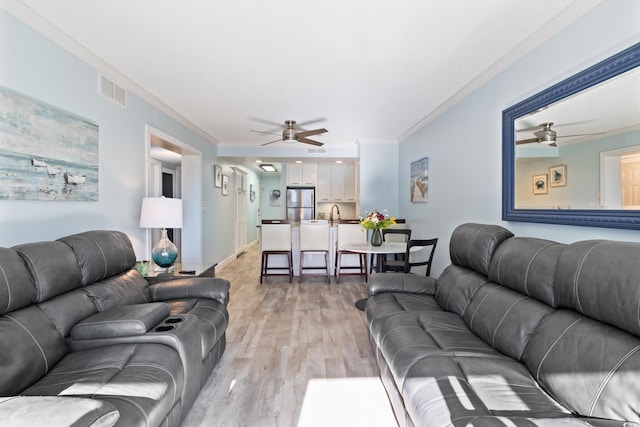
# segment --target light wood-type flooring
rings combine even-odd
[[[354,302],[367,294],[366,284],[359,276],[343,276],[337,285],[334,277],[328,285],[325,277],[306,277],[301,285],[296,276],[291,285],[286,277],[269,277],[260,285],[258,249],[255,245],[235,261],[216,271],[216,276],[228,279],[231,283],[229,310],[230,322],[227,332],[227,350],[206,383],[182,427],[233,426],[279,427],[342,426],[397,426],[380,379],[375,357],[369,343],[364,313],[354,308]]]

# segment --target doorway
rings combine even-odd
[[[171,239],[178,248],[180,260],[184,263],[197,264],[202,263],[202,214],[201,210],[202,160],[201,152],[174,137],[148,125],[146,129],[147,139],[147,197],[171,196],[183,199],[183,228],[179,230],[174,230]],[[146,246],[149,255],[153,245],[159,238],[159,230],[148,230]]]
[[[246,204],[247,188],[246,189],[247,172],[237,167],[232,167],[233,171],[234,207],[236,220],[235,243],[235,252],[236,257],[246,250],[247,244],[247,208]]]
[[[640,210],[640,146],[633,146],[625,148],[607,151],[600,153],[601,177],[601,204],[604,209],[613,209]]]

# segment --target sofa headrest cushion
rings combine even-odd
[[[490,262],[494,252],[501,243],[514,235],[510,231],[502,227],[495,225],[485,225],[481,224],[467,223],[459,226],[453,231],[450,242],[450,254],[452,263],[458,265],[472,269],[486,276],[488,276]]]
[[[63,242],[71,248],[75,254],[82,272],[82,282],[85,286],[131,269],[135,264],[135,254],[129,237],[124,233],[118,231],[96,230],[77,234],[58,239],[59,242]]]
[[[67,245],[54,241],[45,241],[18,245],[13,247],[21,256],[31,275],[37,291],[35,302],[40,303],[65,292],[81,287],[81,274],[75,255]]]
[[[33,303],[36,297],[36,290],[33,284],[33,280],[22,259],[14,250],[6,248],[0,248],[0,315],[25,307]]]
[[[557,263],[561,253],[566,245],[542,239],[514,237],[507,240],[497,248],[491,262],[489,273],[489,280],[502,285],[543,302],[550,306],[555,308],[553,281]]]
[[[625,330],[640,337],[640,287],[638,279],[640,275],[640,243],[621,242],[600,240],[590,240],[571,244],[562,252],[555,275],[556,298],[560,306],[572,309],[585,315]]]

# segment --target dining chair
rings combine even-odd
[[[261,243],[261,263],[260,284],[265,276],[288,276],[290,284],[292,282],[293,270],[291,234],[291,225],[289,220],[262,220],[260,245]],[[285,256],[287,262],[287,266],[269,266],[269,256],[273,255],[280,256]],[[279,270],[279,273],[269,273],[270,270]],[[288,270],[288,273],[281,273],[282,269],[283,270]]]
[[[364,276],[366,282],[368,280],[367,261],[367,257],[365,253],[358,253],[344,249],[345,245],[357,243],[361,243],[366,244],[367,235],[360,224],[359,220],[339,220],[337,228],[337,235],[335,263],[335,267],[336,283],[339,283],[340,275],[357,275]],[[342,266],[342,260],[343,256],[349,256],[354,255],[358,256],[359,264],[356,266]],[[358,273],[342,273],[342,270],[353,270],[358,269]]]
[[[390,228],[382,230],[383,240],[386,242],[394,242],[407,243],[411,238],[411,229]],[[404,261],[406,258],[406,253],[402,253],[398,254],[392,254],[393,260],[384,259],[383,263],[386,267],[386,271],[404,271]],[[388,257],[383,255],[383,259]],[[393,261],[391,264],[388,262]]]
[[[300,282],[302,282],[304,270],[313,270],[326,269],[326,274],[327,282],[330,283],[330,273],[329,250],[330,248],[329,225],[327,220],[311,220],[300,223]],[[304,266],[304,254],[319,253],[324,254],[324,266]]]
[[[401,218],[396,218],[395,223],[397,224],[389,228],[382,230],[383,241],[396,242],[406,243],[410,238],[410,236],[406,237],[404,231],[398,232],[393,230],[402,230],[406,229],[406,220]],[[377,259],[379,256],[375,256],[371,253],[370,262],[370,273],[377,267],[374,263],[374,260],[377,265]],[[394,259],[398,260],[400,259],[404,259],[404,253],[400,254],[393,254]],[[391,234],[387,237],[384,237],[387,233]],[[380,255],[385,256],[387,255]]]
[[[391,260],[387,261],[383,258],[382,272],[392,271],[410,273],[413,267],[426,266],[425,276],[430,276],[432,262],[438,239],[434,238],[435,239],[412,239],[407,242],[407,247],[404,261],[396,260]],[[402,268],[398,270],[398,266],[402,266]]]

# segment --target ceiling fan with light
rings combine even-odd
[[[303,123],[296,126],[297,122],[293,120],[288,120],[284,121],[285,127],[282,131],[282,137],[272,141],[261,144],[263,146],[282,141],[285,142],[299,142],[316,146],[321,146],[325,143],[309,139],[307,137],[328,132],[326,128],[322,128],[311,130],[303,130],[298,127],[325,119],[319,119]],[[279,135],[278,133],[254,130],[251,130],[252,132],[268,134]]]
[[[537,130],[532,133],[536,136],[533,138],[522,140],[517,140],[516,145],[532,143],[542,143],[553,147],[557,147],[556,140],[560,138],[596,135],[605,133],[606,132],[567,135],[557,136],[557,132],[550,127],[555,123],[551,122],[545,122],[537,126],[518,130],[523,131]]]

